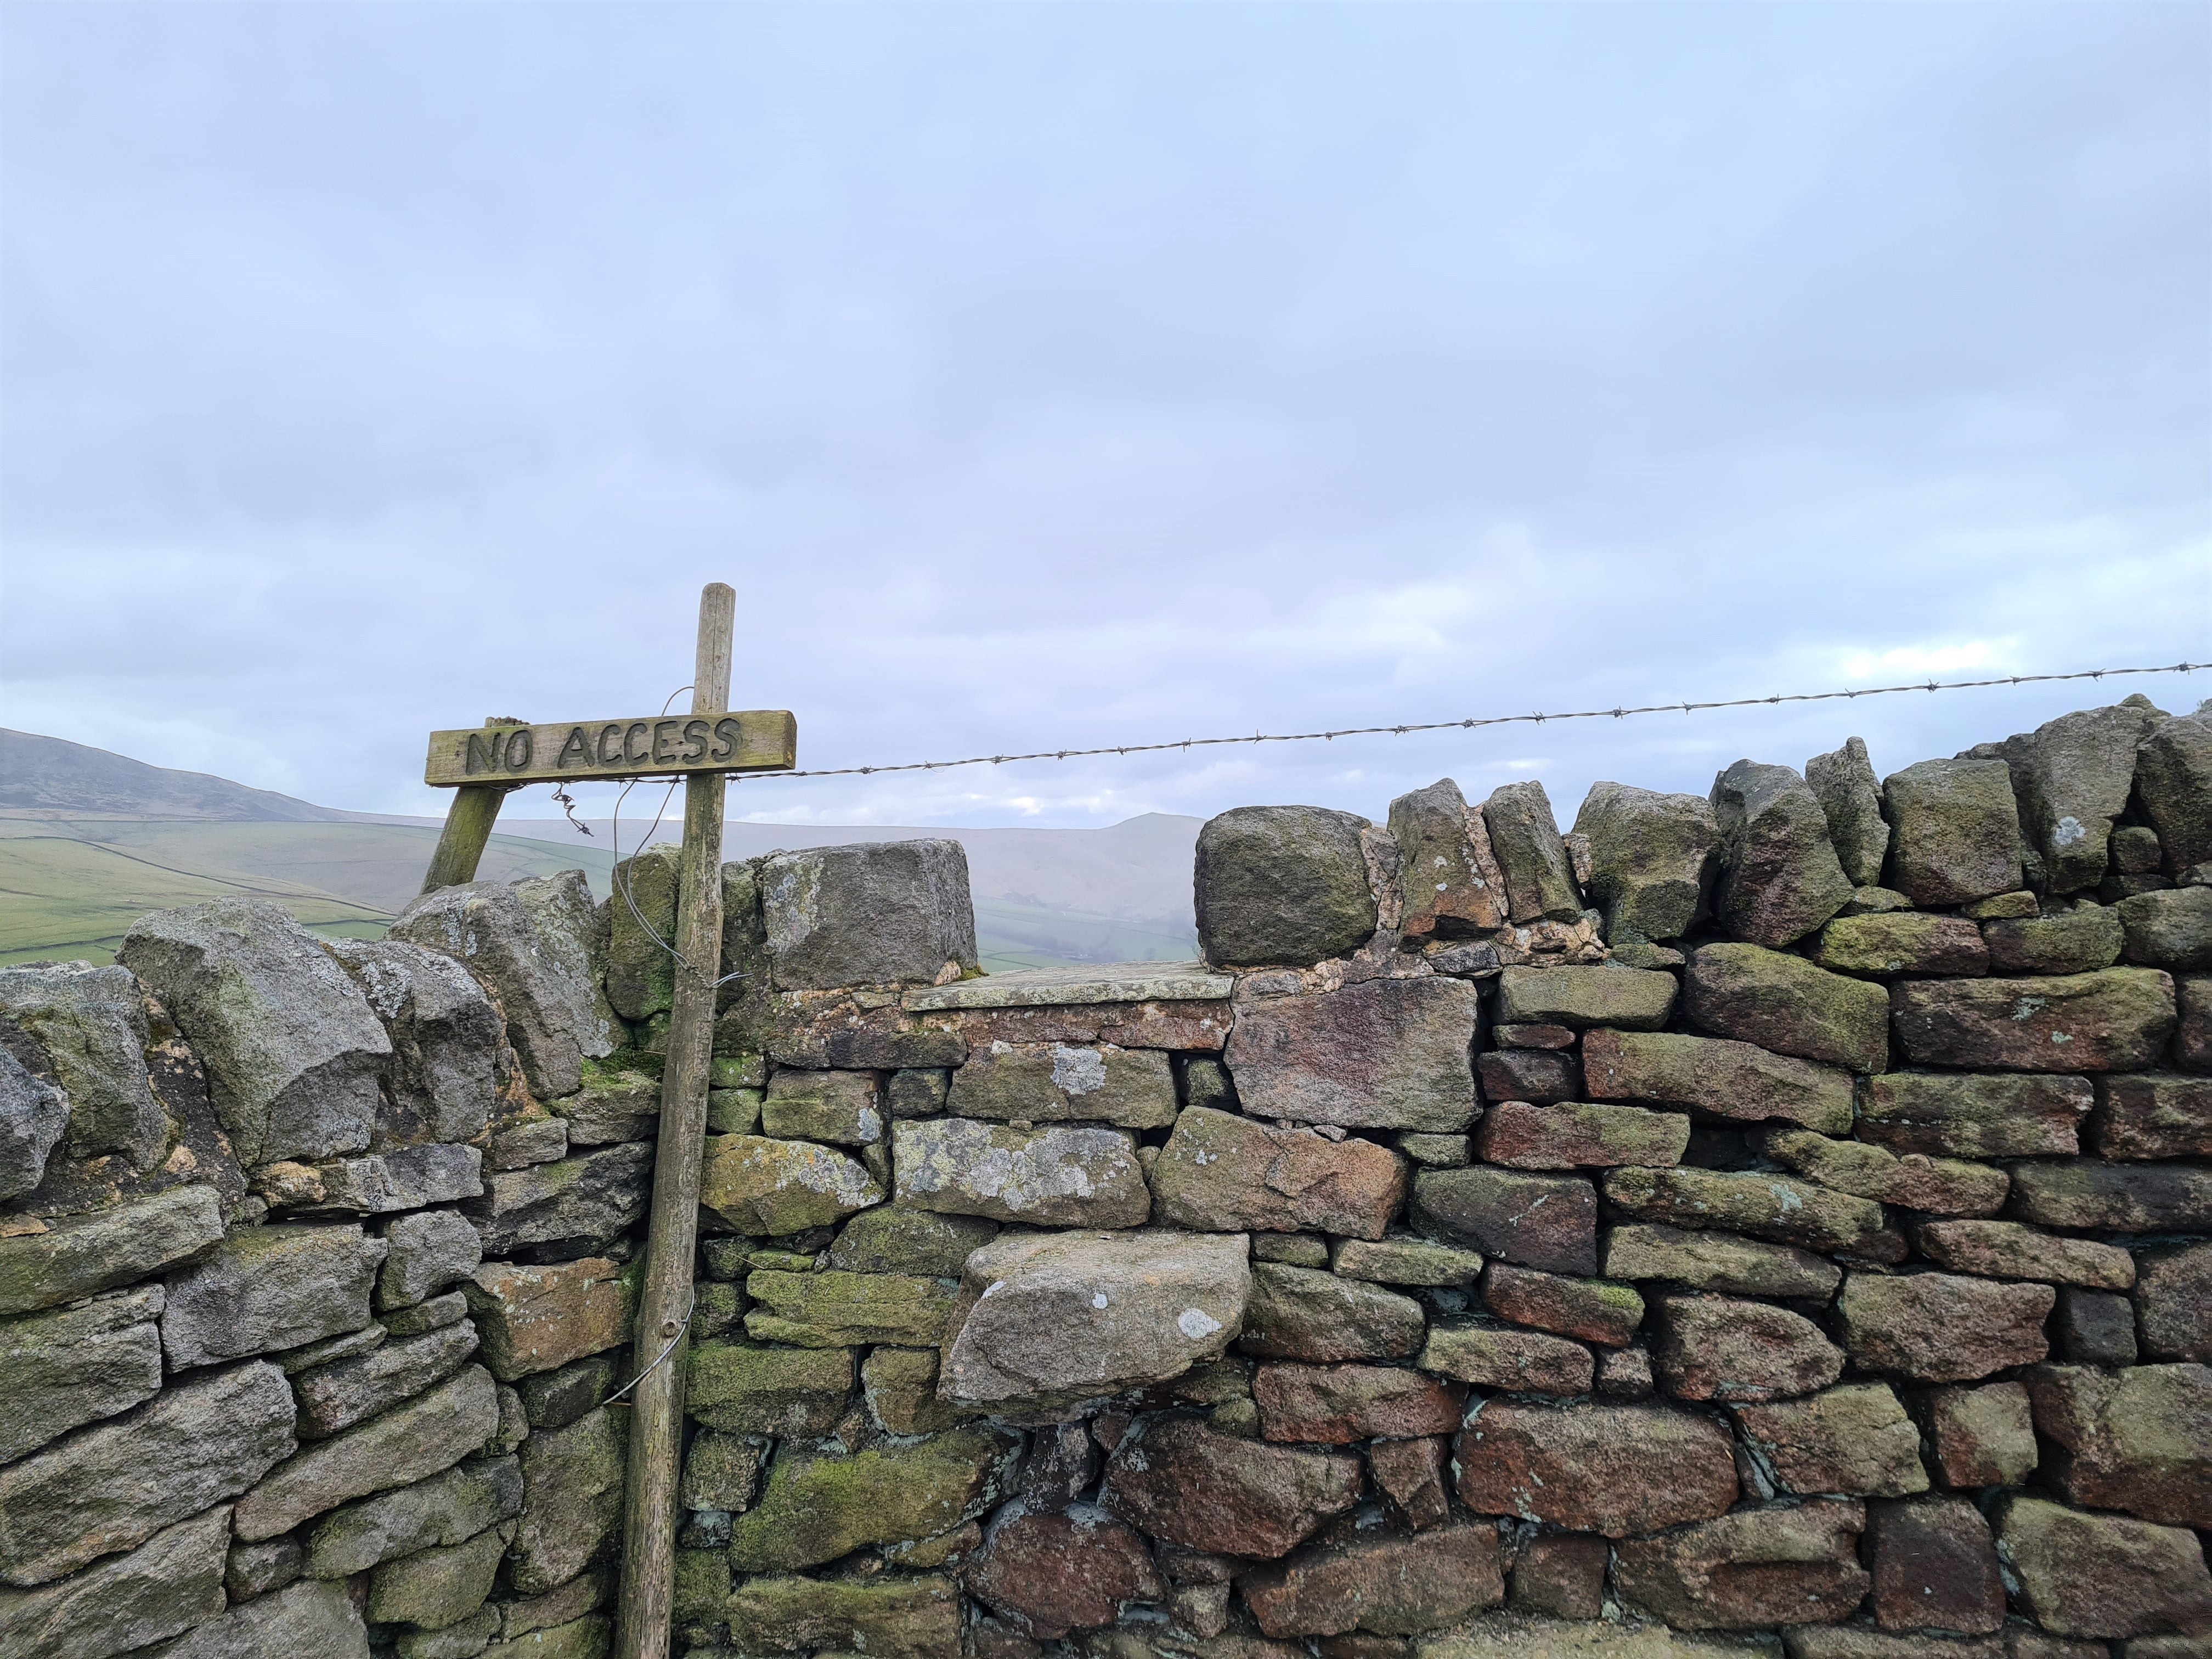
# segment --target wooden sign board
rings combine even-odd
[[[701,773],[786,769],[795,765],[796,722],[788,711],[769,710],[525,726],[496,726],[432,733],[423,781],[436,787],[623,780]]]

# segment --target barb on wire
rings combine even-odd
[[[726,775],[735,781],[832,776],[948,769],[1018,762],[1154,752],[1205,746],[1298,742],[1369,735],[1392,735],[1560,720],[1626,717],[1632,715],[1819,702],[1915,691],[1932,691],[2101,678],[2111,676],[2193,672],[2212,665],[2184,662],[2167,665],[2102,669],[2061,673],[2007,676],[1948,683],[1933,681],[1855,690],[1548,713],[1534,713],[1289,733],[1210,738],[974,757],[958,759]]]

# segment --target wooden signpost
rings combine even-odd
[[[458,790],[424,890],[471,881],[506,792],[527,783],[682,775],[687,781],[674,953],[677,957],[646,1263],[631,1353],[644,1374],[635,1384],[628,1463],[623,1560],[615,1649],[617,1659],[665,1659],[671,1644],[677,1487],[684,1405],[683,1389],[722,921],[720,869],[726,772],[789,769],[795,763],[795,723],[787,711],[727,712],[735,611],[734,590],[718,582],[702,590],[690,714],[536,726],[498,720],[476,730],[433,733],[424,781]]]

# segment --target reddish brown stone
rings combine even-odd
[[[1775,1054],[1748,1042],[1682,1035],[1593,1030],[1583,1040],[1583,1060],[1587,1097],[1597,1100],[1643,1100],[1691,1106],[1709,1115],[1737,1121],[1784,1120],[1826,1133],[1846,1134],[1851,1130],[1853,1082],[1850,1073]]]
[[[1687,1143],[1691,1121],[1684,1115],[1654,1112],[1640,1107],[1568,1103],[1545,1106],[1506,1100],[1491,1107],[1476,1131],[1476,1153],[1486,1163],[1536,1170],[1587,1167],[1665,1166],[1678,1163]]]
[[[1203,1640],[1220,1636],[1228,1626],[1231,1589],[1229,1584],[1179,1585],[1171,1592],[1168,1605],[1172,1626]]]
[[[1317,1270],[1260,1262],[1251,1268],[1251,1288],[1239,1347],[1254,1357],[1316,1363],[1406,1358],[1419,1350],[1425,1328],[1420,1304],[1377,1285]]]
[[[1519,1049],[1555,1050],[1571,1048],[1575,1045],[1576,1035],[1573,1030],[1564,1025],[1547,1024],[1506,1023],[1493,1027],[1492,1036],[1501,1048]]]
[[[1886,1383],[1856,1382],[1834,1387],[1810,1398],[1735,1408],[1745,1440],[1765,1459],[1785,1491],[1800,1494],[1893,1497],[1925,1492],[1929,1483],[1920,1460],[1918,1431]]]
[[[1182,1112],[1149,1176],[1154,1197],[1153,1223],[1215,1231],[1307,1230],[1379,1240],[1406,1197],[1407,1162],[1389,1149],[1364,1139],[1330,1139],[1308,1128],[1278,1128],[1210,1107],[1194,1107]]]
[[[2063,1161],[2021,1163],[2013,1167],[2010,1212],[2021,1219],[2045,1226],[2130,1232],[2163,1231],[2212,1232],[2212,1169],[2193,1164],[2118,1164],[2079,1158]]]
[[[1581,1092],[1582,1073],[1574,1055],[1532,1048],[1507,1048],[1482,1054],[1477,1057],[1477,1076],[1482,1097],[1490,1102],[1516,1101],[1539,1105],[1576,1099]]]
[[[2154,1063],[2177,1024],[2173,980],[2160,969],[2115,968],[2087,974],[1983,980],[1904,981],[1891,990],[1892,1024],[1908,1059],[1917,1064],[2050,1073],[2075,1073],[2137,1069]]]
[[[1425,1232],[1470,1244],[1492,1258],[1551,1272],[1588,1276],[1596,1273],[1597,1193],[1587,1179],[1473,1167],[1423,1171],[1415,1176],[1411,1212],[1416,1226]]]
[[[1630,1540],[1618,1545],[1615,1582],[1622,1598],[1654,1611],[1679,1630],[1753,1630],[1784,1625],[1833,1624],[1849,1618],[1866,1595],[1871,1579],[1856,1559],[1855,1542],[1864,1524],[1863,1505],[1855,1502],[1818,1500],[1790,1509],[1744,1510],[1658,1536]]]
[[[2002,1369],[2041,1360],[2049,1352],[2044,1326],[2057,1294],[2049,1285],[2002,1282],[1929,1273],[1896,1277],[1857,1273],[1850,1274],[1838,1304],[1841,1332],[1851,1362],[1859,1367],[1929,1382],[1970,1382]]]
[[[1632,1341],[1644,1316],[1644,1300],[1632,1285],[1606,1280],[1573,1278],[1502,1264],[1492,1265],[1484,1279],[1485,1308],[1496,1316],[1522,1325],[1608,1346],[1622,1346]]]
[[[1599,1351],[1595,1389],[1601,1398],[1628,1401],[1645,1399],[1652,1394],[1655,1387],[1649,1352],[1640,1346]]]
[[[2084,1513],[2041,1498],[2019,1495],[2002,1502],[1992,1517],[2008,1565],[2019,1583],[2022,1607],[2045,1631],[2065,1637],[2123,1638],[2173,1632],[2196,1635],[2212,1631],[2212,1581],[2201,1546],[2192,1532],[2119,1516]]]
[[[1972,1389],[1939,1388],[1907,1395],[1906,1407],[1923,1431],[1940,1484],[1954,1490],[2021,1485],[2037,1469],[2039,1455],[2026,1389],[2018,1382],[2002,1382]]]
[[[1369,1468],[1376,1488],[1408,1524],[1419,1529],[1440,1524],[1450,1516],[1444,1482],[1449,1442],[1442,1437],[1416,1439],[1375,1441],[1368,1449]]]
[[[1897,1152],[1963,1158],[2072,1157],[2078,1152],[2078,1126],[2094,1102],[2093,1088],[2087,1078],[1958,1073],[1896,1072],[1868,1079],[1857,1134]]]
[[[2092,1241],[2054,1237],[2014,1221],[1957,1220],[1924,1224],[1915,1231],[1920,1252],[1937,1264],[1957,1272],[1981,1276],[2124,1291],[2135,1282],[2135,1262],[2126,1250]]]
[[[1023,1633],[1042,1640],[1054,1640],[1072,1630],[1113,1623],[1127,1602],[1159,1601],[1167,1592],[1143,1539],[1132,1528],[1093,1510],[1075,1514],[1024,1514],[997,1527],[983,1550],[969,1562],[960,1575],[965,1589]]]
[[[2045,1460],[2045,1476],[2067,1501],[2082,1507],[2123,1510],[2164,1524],[2212,1528],[2212,1368],[2187,1364],[2142,1366],[2111,1371],[2083,1366],[2044,1365],[2030,1368],[2025,1377],[2037,1431],[2051,1446]]]
[[[1863,1260],[1889,1262],[1903,1260],[1907,1249],[1903,1237],[1887,1225],[1881,1205],[1804,1181],[1766,1172],[1722,1171],[1699,1168],[1625,1168],[1608,1170],[1604,1178],[1605,1196],[1615,1206],[1636,1218],[1691,1229],[1714,1228]]]
[[[1040,1659],[1043,1649],[1038,1643],[994,1619],[978,1619],[972,1628],[969,1638],[975,1659]]]
[[[2155,1073],[2103,1076],[2096,1081],[2096,1106],[2088,1122],[2092,1146],[2098,1155],[2107,1159],[2154,1159],[2212,1157],[2212,1078]]]
[[[1522,1544],[1511,1570],[1510,1606],[1519,1610],[1565,1619],[1595,1620],[1603,1614],[1604,1581],[1611,1552],[1605,1539],[1584,1534],[1542,1534]]]
[[[1343,1537],[1307,1546],[1278,1564],[1262,1567],[1240,1579],[1237,1588],[1264,1632],[1272,1637],[1339,1634],[1358,1627],[1382,1635],[1408,1636],[1449,1625],[1504,1600],[1504,1590],[1496,1531],[1486,1524],[1462,1523],[1416,1533],[1366,1534],[1345,1528]]]
[[[1437,1324],[1430,1328],[1427,1342],[1416,1363],[1423,1369],[1484,1387],[1519,1392],[1578,1395],[1589,1392],[1595,1378],[1594,1362],[1589,1348],[1564,1339],[1514,1328],[1477,1324]]]
[[[1098,1469],[1099,1450],[1085,1424],[1079,1421],[1052,1425],[1035,1431],[1022,1471],[1020,1497],[1029,1510],[1038,1513],[1064,1511],[1088,1489]]]
[[[1833,1382],[1843,1369],[1844,1357],[1812,1322],[1790,1310],[1765,1304],[1715,1297],[1670,1296],[1661,1300],[1661,1337],[1654,1355],[1659,1380],[1671,1395],[1690,1399],[1749,1401],[1778,1400],[1813,1393]]]
[[[2004,1621],[2005,1599],[1993,1539],[1978,1508],[1967,1499],[1946,1496],[1872,1502],[1868,1507],[1868,1534],[1873,1578],[1873,1609],[1877,1623],[1889,1631],[1931,1627],[1968,1635],[1997,1631]]]
[[[2152,1359],[2187,1360],[2212,1364],[2212,1241],[2146,1251],[2139,1260],[2139,1275],[2134,1298],[2144,1354]]]
[[[1357,1455],[1299,1449],[1225,1435],[1193,1417],[1167,1414],[1139,1420],[1121,1440],[1108,1462],[1100,1504],[1153,1537],[1213,1552],[1270,1559],[1280,1556],[1310,1534],[1324,1520],[1356,1503],[1363,1476]]]
[[[1269,1364],[1258,1367],[1251,1390],[1259,1412],[1262,1437],[1269,1441],[1346,1444],[1378,1437],[1394,1438],[1450,1434],[1459,1427],[1466,1395],[1466,1387],[1401,1367],[1359,1364]]]
[[[1492,1399],[1483,1403],[1456,1437],[1457,1493],[1470,1510],[1480,1514],[1515,1516],[1618,1538],[1723,1514],[1735,1499],[1738,1487],[1731,1437],[1710,1419],[1655,1405],[1577,1405],[1549,1407]]]

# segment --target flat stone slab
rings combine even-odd
[[[1233,977],[1212,970],[1201,962],[1067,965],[1022,970],[906,992],[901,1001],[908,1012],[1125,1003],[1164,1000],[1223,1000],[1231,995]]]

